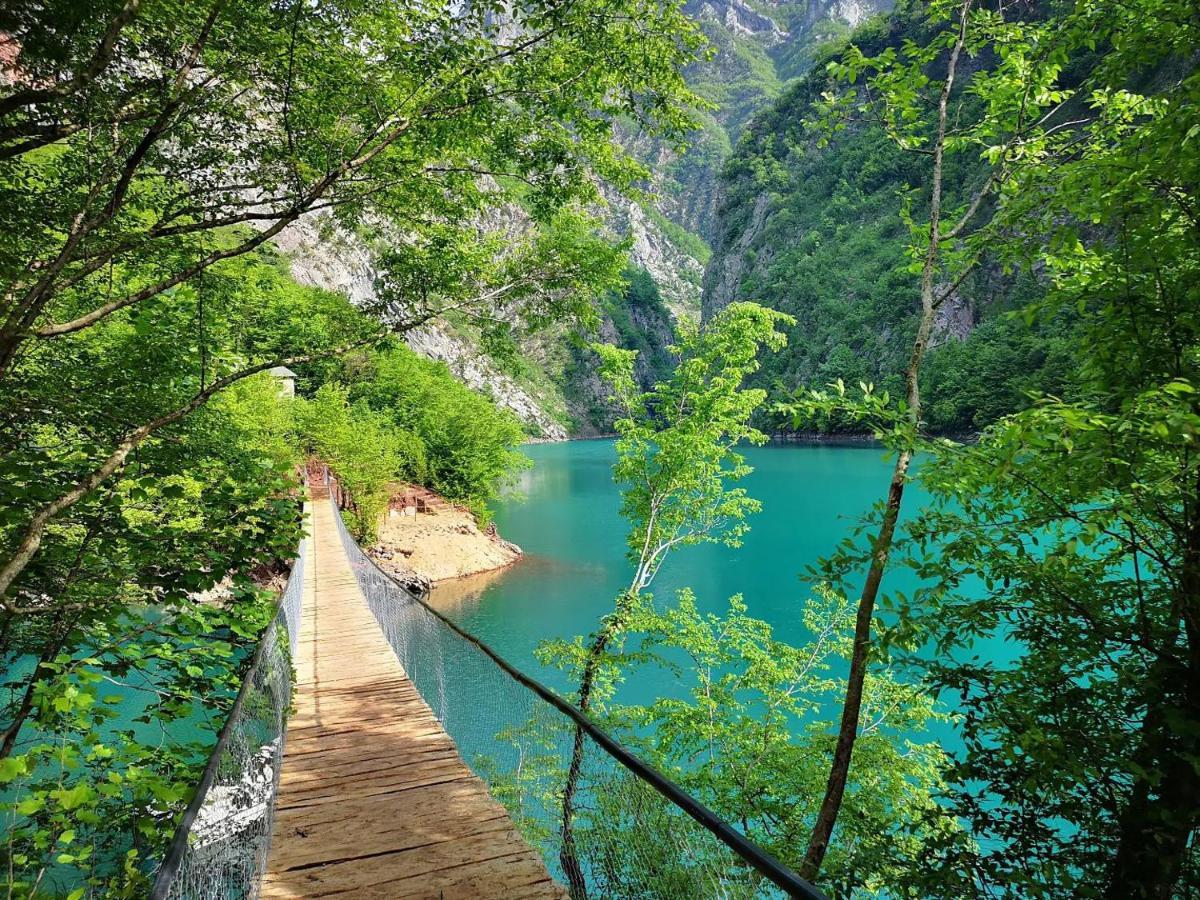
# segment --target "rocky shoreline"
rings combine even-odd
[[[481,528],[472,512],[464,507],[453,504],[434,492],[412,485],[398,485],[378,530],[378,539],[367,551],[377,564],[410,590],[423,595],[440,582],[507,568],[522,556],[521,548],[499,536],[493,523]]]
[[[558,443],[605,440],[609,440],[618,437],[617,432],[592,435],[581,435],[561,437],[547,437],[543,436],[529,437],[522,442],[522,446]]]
[[[812,445],[883,447],[882,443],[872,433],[801,431],[797,432],[774,432],[770,434],[770,443]],[[957,433],[935,435],[955,442],[967,444],[976,442],[979,438],[979,432]]]

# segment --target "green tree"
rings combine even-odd
[[[424,360],[406,348],[398,347],[374,355],[364,371],[359,372],[350,388],[351,395],[362,400],[396,426],[416,436],[422,444],[425,462],[420,474],[411,478],[431,487],[455,501],[468,504],[481,520],[488,517],[487,505],[510,482],[515,472],[528,465],[528,460],[516,448],[526,437],[520,422],[512,413],[497,408],[488,398],[457,382],[444,364]]]
[[[992,234],[990,198],[1010,182],[1014,161],[1041,152],[1070,93],[1058,87],[1058,75],[1067,57],[1067,44],[1053,40],[1054,25],[1015,21],[972,0],[930,5],[931,36],[924,44],[910,41],[869,58],[853,45],[829,69],[836,80],[864,85],[826,94],[826,118],[817,124],[835,132],[845,128],[847,110],[871,115],[899,148],[923,158],[921,173],[928,186],[901,210],[911,235],[911,271],[919,276],[920,313],[903,378],[903,395],[894,407],[864,383],[862,401],[849,400],[840,379],[834,394],[816,392],[785,408],[798,424],[813,416],[826,417],[835,412],[873,425],[896,456],[859,595],[854,644],[841,719],[822,805],[816,818],[802,872],[815,879],[827,851],[843,800],[860,725],[862,696],[872,650],[875,609],[892,549],[910,469],[924,426],[921,387],[923,366],[938,310],[976,267]],[[946,180],[948,159],[967,153],[985,162],[980,182],[957,209],[947,205]],[[958,84],[967,57],[988,52],[996,57],[993,65],[972,74],[965,89]]]
[[[633,570],[628,587],[616,598],[615,607],[585,644],[581,639],[548,652],[576,656],[573,669],[580,682],[575,702],[587,713],[599,681],[611,676],[611,645],[626,633],[633,610],[671,552],[679,547],[715,541],[736,547],[747,527],[743,518],[760,507],[743,489],[728,486],[746,475],[750,470],[736,448],[741,441],[762,442],[766,437],[748,424],[752,412],[766,399],[763,391],[741,389],[745,376],[756,369],[759,348],[778,350],[785,340],[775,328],[788,317],[752,304],[740,303],[729,306],[704,329],[684,328],[679,346],[672,350],[680,359],[672,376],[647,393],[640,389],[634,376],[635,352],[597,344],[603,375],[625,417],[618,420],[614,480],[623,487],[621,513],[630,523],[627,554]],[[561,800],[561,862],[573,896],[586,896],[587,890],[574,835],[576,800],[584,749],[584,732],[577,727]]]
[[[50,349],[31,354],[6,378],[4,413],[11,456],[6,464],[31,466],[4,499],[6,557],[0,573],[0,603],[10,614],[38,613],[53,605],[55,594],[44,595],[36,579],[22,578],[57,521],[109,484],[156,434],[186,420],[229,387],[270,368],[333,355],[380,339],[380,327],[335,295],[300,289],[262,256],[234,259],[206,274],[202,282],[148,299],[134,310],[57,341]],[[109,380],[97,383],[64,368],[82,363],[96,373],[105,372]],[[51,453],[43,451],[46,428],[54,434]],[[33,604],[23,603],[22,597],[37,597]],[[75,380],[74,393],[65,388]]]
[[[379,521],[386,509],[392,486],[399,479],[421,481],[426,462],[425,446],[418,435],[398,429],[386,414],[375,411],[364,403],[350,404],[347,389],[334,384],[321,385],[310,401],[300,400],[296,412],[296,424],[304,442],[311,451],[332,466],[352,497],[351,530],[357,540],[370,543],[375,539]]]
[[[635,678],[640,666],[654,666],[673,674],[685,696],[661,698],[645,708],[605,703],[603,719],[628,726],[646,758],[781,861],[802,860],[828,772],[822,750],[841,706],[841,684],[834,673],[844,668],[852,653],[854,609],[845,598],[820,585],[802,612],[810,641],[795,647],[772,638],[770,624],[747,615],[745,603],[734,596],[725,615],[701,614],[690,591],[683,591],[672,606],[659,610],[648,597],[639,606],[628,629],[640,639],[620,670],[622,679]],[[914,877],[913,863],[934,847],[969,846],[959,825],[937,807],[947,760],[937,741],[924,740],[929,723],[946,720],[923,689],[904,684],[898,674],[880,666],[864,683],[863,723],[856,748],[859,762],[848,785],[846,820],[825,864],[822,887],[840,897],[864,892],[899,897],[961,897],[970,885],[963,873],[943,872],[941,881]]]
[[[155,858],[194,785],[222,716],[236,693],[240,672],[274,605],[270,582],[293,556],[300,533],[290,412],[273,377],[261,375],[240,380],[190,416],[138,445],[121,477],[88,494],[49,526],[42,552],[30,562],[0,619],[0,671],[4,671],[0,724],[0,780],[3,784],[4,882],[15,894],[91,889],[115,896],[144,896],[147,861]],[[280,340],[283,332],[319,329],[331,335],[357,315],[345,300],[291,284],[270,261],[245,259],[227,283],[215,269],[202,287],[225,304],[224,328],[210,328],[204,352],[194,341],[200,297],[182,292],[168,301],[150,301],[133,321],[113,319],[62,341],[12,372],[0,405],[0,532],[6,540],[25,526],[22,510],[32,501],[55,496],[94,464],[91,455],[151,409],[180,402],[247,349]]]
[[[678,371],[647,393],[637,388],[630,352],[601,347],[606,374],[623,409],[614,477],[622,487],[623,512],[631,524],[628,555],[634,570],[629,587],[591,640],[547,642],[537,651],[542,662],[567,670],[580,684],[579,705],[638,748],[641,755],[784,861],[803,857],[828,771],[820,750],[841,707],[840,681],[832,674],[846,664],[852,651],[854,610],[842,596],[822,587],[804,609],[811,642],[797,648],[782,643],[734,597],[726,615],[702,615],[690,590],[662,608],[647,591],[665,558],[677,546],[713,541],[736,545],[758,503],[730,484],[750,472],[736,444],[765,438],[746,423],[765,392],[741,387],[755,366],[758,343],[781,346],[776,328],[787,320],[752,305],[733,304],[710,324],[711,331],[684,338]],[[565,809],[560,835],[563,865],[574,893],[584,894],[589,882],[606,895],[675,896],[704,893],[719,877],[735,897],[752,890],[704,840],[687,838],[687,826],[659,801],[585,763],[579,731],[564,773],[544,723],[532,722],[514,738],[524,753],[519,774],[500,781],[502,794],[530,832],[544,841],[550,833],[517,799],[551,805],[586,791],[587,801]],[[826,882],[840,891],[879,890],[898,896],[958,896],[967,883],[949,875],[933,894],[928,880],[912,880],[910,860],[931,849],[963,843],[962,829],[936,805],[946,759],[936,744],[916,739],[931,720],[939,719],[930,696],[881,669],[867,678],[860,751],[868,761],[851,782],[846,839],[831,856]],[[643,669],[673,673],[682,690],[639,708],[616,701],[618,683],[638,676]],[[611,846],[659,842],[666,833],[690,847],[686,856],[630,860]]]
[[[0,25],[16,57],[0,99],[0,205],[6,239],[0,247],[0,379],[69,335],[79,334],[114,316],[125,322],[154,301],[169,301],[222,263],[255,251],[302,217],[322,212],[332,227],[361,230],[374,225],[403,236],[381,272],[380,313],[394,330],[404,330],[454,309],[473,308],[490,317],[512,297],[527,301],[531,317],[556,315],[564,302],[588,300],[577,288],[596,272],[574,230],[557,227],[574,202],[596,199],[595,175],[625,187],[643,172],[612,140],[614,120],[630,116],[650,130],[677,136],[686,125],[689,97],[678,71],[699,41],[676,3],[597,0],[496,10],[485,5],[408,7],[382,2],[311,7],[250,1],[196,5],[133,2],[5,8]],[[224,385],[293,358],[287,354],[221,373],[174,409],[132,421],[83,478],[27,513],[27,528],[11,544],[0,572],[0,597],[7,597],[38,550],[50,523],[117,474],[137,446],[207,403]],[[468,251],[484,211],[509,202],[523,203],[547,238],[487,260]],[[425,254],[434,290],[414,290],[412,258],[433,244],[445,251]],[[446,289],[467,259],[480,266],[468,291]],[[219,304],[207,310],[208,323],[223,312]]]
[[[1078,2],[1062,18],[1060,34],[1098,51],[1080,87],[1076,126],[1061,142],[1018,166],[1000,215],[1019,228],[1006,246],[1013,256],[1044,266],[1051,290],[1026,313],[1040,319],[1070,312],[1081,319],[1082,336],[1074,351],[1083,361],[1067,398],[1043,396],[1036,405],[989,428],[974,447],[940,447],[925,476],[937,503],[912,526],[915,560],[934,585],[901,619],[934,640],[942,652],[930,671],[935,683],[964,696],[966,749],[955,771],[954,804],[981,840],[976,866],[984,888],[1028,896],[1183,897],[1200,890],[1195,838],[1200,822],[1200,476],[1195,446],[1200,427],[1200,232],[1197,228],[1198,156],[1189,150],[1200,133],[1200,84],[1193,51],[1199,27],[1192,4],[1148,1],[1129,4]],[[974,660],[964,651],[983,639],[1011,640],[1015,658],[1007,664]]]

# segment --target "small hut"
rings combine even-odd
[[[269,374],[276,378],[279,383],[279,390],[280,396],[291,398],[295,396],[295,387],[296,373],[289,369],[283,366],[276,366],[268,370]]]

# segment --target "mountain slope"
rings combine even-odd
[[[719,173],[748,120],[779,97],[788,81],[807,72],[823,43],[843,35],[871,15],[889,10],[893,0],[766,0],[750,3],[745,0],[689,0],[685,9],[709,38],[711,58],[695,63],[686,74],[693,91],[715,107],[701,114],[701,128],[691,136],[691,145],[681,154],[634,134],[626,136],[626,145],[652,168],[652,194],[630,232],[636,237],[632,261],[652,272],[672,310],[690,315],[699,298],[697,275],[708,261],[709,246],[716,236],[716,216]],[[666,268],[640,250],[648,240],[668,249],[657,256],[674,258],[674,264]]]
[[[711,59],[693,65],[688,73],[688,83],[702,98],[716,105],[707,122],[719,129],[724,139],[726,157],[751,118],[778,98],[789,82],[807,73],[825,43],[843,36],[874,14],[891,10],[892,0],[770,0],[750,4],[742,0],[690,0],[686,8],[708,37],[713,54]],[[698,156],[708,160],[715,157],[700,140],[696,149],[684,154],[683,162]],[[712,236],[711,223],[692,222],[700,232]],[[706,141],[713,128],[705,128]]]
[[[623,295],[603,298],[601,327],[593,337],[639,351],[638,375],[647,388],[670,364],[665,349],[674,339],[674,321],[699,318],[702,277],[711,254],[707,241],[713,235],[719,171],[732,150],[733,141],[754,113],[780,94],[786,78],[810,64],[820,42],[847,29],[847,24],[889,4],[890,0],[806,0],[749,4],[742,0],[691,0],[687,10],[707,32],[715,52],[711,59],[696,64],[687,75],[695,90],[717,107],[706,113],[689,149],[680,154],[634,133],[624,135],[624,144],[652,170],[651,189],[641,202],[610,194],[605,217],[613,235],[631,240],[630,286]],[[407,343],[423,356],[442,361],[468,386],[491,394],[498,404],[518,414],[532,435],[552,439],[609,431],[612,414],[605,401],[607,390],[594,375],[594,361],[582,341],[562,328],[525,339],[516,354],[491,353],[471,327],[450,321],[422,327],[407,336]],[[372,249],[347,234],[334,240],[313,221],[304,221],[285,232],[276,242],[291,256],[294,276],[302,283],[345,292],[356,302],[369,302],[376,288]]]
[[[707,317],[734,300],[752,299],[797,317],[786,351],[765,360],[757,382],[780,393],[841,379],[869,381],[897,391],[914,332],[919,300],[917,280],[906,255],[909,233],[900,216],[905,194],[923,182],[920,157],[902,152],[877,128],[856,125],[822,148],[805,126],[826,83],[821,67],[789,89],[749,125],[723,173],[713,255],[705,279],[701,311]],[[1026,390],[1056,390],[1073,365],[1060,338],[1069,324],[1059,322],[1034,332],[1004,313],[1040,291],[1035,277],[1006,274],[987,260],[942,307],[925,375],[928,419],[932,428],[946,432],[968,432],[1024,404]],[[919,35],[921,24],[905,17],[873,20],[856,32],[853,39],[869,54]],[[971,160],[948,160],[947,185],[973,184]]]

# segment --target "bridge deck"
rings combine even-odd
[[[318,497],[312,505],[313,536],[306,571],[297,670],[296,711],[289,721],[274,832],[262,897],[489,898],[564,898],[566,893],[550,877],[539,855],[523,841],[502,806],[491,798],[483,782],[472,773],[403,670],[363,598],[339,538],[330,503]]]

